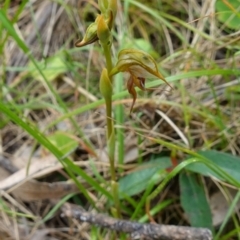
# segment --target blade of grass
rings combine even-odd
[[[41,224],[45,223],[47,221],[51,218],[53,217],[53,216],[61,206],[75,195],[77,194],[75,193],[71,194],[70,194],[66,196],[59,201],[58,202],[44,217],[40,223]]]
[[[214,239],[216,240],[220,238],[220,236],[222,233],[227,224],[227,223],[232,215],[233,215],[234,211],[234,209],[239,201],[240,199],[240,192],[239,190],[232,202],[228,210],[227,214],[216,235]],[[239,228],[239,226],[236,226],[236,228]],[[239,237],[239,231],[238,233],[238,239]]]
[[[162,14],[158,14],[160,13],[156,11],[137,1],[131,0],[129,0],[130,3],[135,5],[136,6],[140,8],[151,15],[152,17],[156,18],[159,22],[163,24],[173,31],[184,44],[188,45],[188,44],[184,37],[174,26],[174,25],[169,22],[160,15]]]
[[[226,234],[222,237],[217,239],[213,239],[216,240],[220,240],[218,239],[223,240],[235,239],[233,237],[237,235],[237,233],[238,235],[240,231],[240,227],[236,228]]]
[[[135,208],[135,210],[132,215],[131,217],[131,221],[132,220],[136,219],[142,210],[142,208],[146,203],[147,199],[155,185],[155,181],[150,181],[147,188],[146,189],[143,195],[142,195],[140,200]]]
[[[150,212],[151,216],[155,216],[154,215],[159,213],[162,210],[168,206],[173,202],[173,199],[168,199],[170,200],[166,200],[160,203],[159,203],[150,210]],[[148,221],[149,219],[147,215],[148,214],[146,214],[137,221],[140,223],[144,223]]]
[[[3,11],[4,10],[0,10],[0,20],[8,32],[13,38],[18,45],[22,50],[29,58],[42,77],[46,85],[47,86],[54,97],[56,101],[61,107],[63,111],[63,112],[68,113],[68,110],[65,104],[60,97],[51,84],[47,79],[40,67],[27,46],[18,35],[10,22]],[[70,116],[70,120],[80,136],[81,136],[86,144],[91,148],[93,153],[94,153],[94,149],[92,145],[86,138],[81,130],[78,126],[77,122],[72,118],[74,117]]]
[[[174,174],[176,174],[174,170],[180,165],[183,164],[184,168],[188,165],[194,162],[201,162],[210,168],[211,170],[224,179],[234,186],[239,188],[240,187],[240,183],[238,181],[225,171],[216,164],[211,161],[207,158],[195,152],[194,151],[172,143],[170,143],[160,139],[156,139],[151,137],[147,137],[148,139],[160,144],[171,149],[180,150],[178,151],[184,152],[194,157],[192,158],[184,161],[175,168],[169,175],[174,171]],[[166,184],[168,180],[164,180],[162,184]],[[178,167],[181,169],[179,169],[180,171],[183,167]],[[168,179],[168,177],[165,178]],[[170,177],[169,181],[171,179]],[[183,163],[186,162],[185,164]]]
[[[118,159],[118,163],[121,165],[125,164],[124,163],[124,147],[125,149],[124,142],[124,129],[122,128],[116,128],[117,143]],[[123,105],[117,105],[115,108],[116,123],[121,126],[125,125],[124,124],[124,109]],[[123,78],[120,74],[115,77],[115,92],[118,93],[122,91],[123,85]],[[123,168],[119,168],[119,173],[123,172]]]
[[[76,184],[80,190],[92,205],[95,206],[95,203],[88,194],[86,189],[85,188],[77,179],[73,173],[74,172],[76,173],[88,182],[97,190],[107,197],[108,199],[112,199],[112,197],[110,193],[105,189],[98,184],[94,179],[87,175],[84,170],[81,169],[77,166],[68,158],[62,158],[64,157],[61,151],[56,148],[41,132],[39,132],[37,128],[21,119],[13,112],[7,108],[4,104],[0,102],[0,110],[19,126],[21,127],[32,136],[42,145],[48,149],[60,162],[66,170],[69,175],[73,180]]]
[[[145,205],[150,194],[150,193],[156,184],[156,180],[157,178],[158,182],[163,180],[166,175],[166,174],[165,170],[160,170],[158,173],[154,174],[152,178],[150,179],[147,187],[141,199],[136,207],[134,212],[131,217],[132,220],[136,218],[140,213],[140,210],[141,212],[143,206]]]
[[[183,73],[173,76],[167,77],[166,79],[169,83],[174,82],[178,80],[187,78],[205,76],[224,75],[222,76],[240,74],[240,70],[230,69],[214,69],[212,70],[205,70],[193,71],[185,73]],[[72,111],[72,112],[65,114],[60,117],[47,126],[46,129],[50,128],[51,127],[65,119],[71,117],[69,116],[74,116],[83,113],[87,111],[98,107],[104,104],[104,100],[102,99],[95,102],[89,104],[77,109]],[[113,100],[116,100],[121,99],[129,95],[128,90],[127,92],[126,90],[119,93],[113,95]],[[160,80],[156,80],[146,84],[147,89],[148,88],[153,88],[162,84],[164,83]],[[170,104],[174,106],[177,106],[182,107],[181,104],[173,103],[168,102],[169,105]],[[194,112],[196,112],[200,114],[202,114],[201,112],[194,108],[188,108],[190,109]],[[136,89],[137,92],[142,91],[137,88]],[[166,100],[165,103],[167,103],[167,102]]]

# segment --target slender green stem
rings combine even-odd
[[[115,164],[115,147],[116,143],[114,125],[112,114],[112,104],[113,82],[113,77],[110,76],[113,67],[112,60],[111,49],[112,43],[112,39],[111,30],[114,19],[115,14],[117,10],[117,2],[113,0],[105,2],[107,3],[105,7],[110,11],[109,18],[111,22],[110,23],[105,20],[103,15],[99,15],[97,19],[97,35],[103,49],[104,54],[106,62],[106,68],[103,69],[100,80],[100,89],[102,94],[105,99],[106,111],[107,133],[107,140],[109,161],[110,165],[111,183],[111,190],[114,201],[115,206],[112,211],[119,219],[121,216],[120,205],[118,193],[118,185],[116,181]],[[99,9],[107,10],[101,4]],[[99,0],[99,5],[101,2]]]
[[[117,217],[121,218],[120,204],[119,200],[118,191],[118,185],[116,181],[115,164],[115,143],[116,143],[115,139],[114,124],[112,116],[112,96],[110,96],[106,102],[105,100],[106,106],[106,112],[107,130],[107,134],[108,150],[110,166],[111,180],[112,180],[111,184],[111,188],[114,200],[115,208],[117,216]],[[113,65],[112,66],[111,45],[112,44],[102,44],[106,61],[108,76],[109,76],[112,69]],[[109,77],[110,79],[111,85],[113,82],[113,78]]]
[[[114,162],[115,164],[115,159],[114,155],[115,151],[115,141],[114,126],[113,128],[114,125],[112,117],[112,98],[108,101],[106,101],[106,110],[107,116],[106,114],[107,128],[107,135],[109,146],[109,155],[110,165],[111,177],[112,181],[116,181],[115,169]],[[109,76],[112,69],[112,62],[111,49],[111,45],[104,45],[103,43],[103,48],[106,61],[107,68],[108,74]],[[110,77],[110,80],[112,84],[112,77]]]
[[[106,61],[107,69],[108,73],[110,73],[112,69],[112,63],[111,48],[111,44],[109,45],[104,45],[103,48]],[[110,77],[111,82],[112,84],[112,77]]]
[[[109,139],[111,136],[113,130],[112,111],[112,99],[111,97],[111,101],[107,102],[106,100],[106,112],[107,116],[106,114],[107,120],[106,118],[107,124],[107,138]]]
[[[108,150],[110,166],[111,175],[111,179],[112,181],[116,181],[115,166],[115,161],[114,157],[115,153],[115,137],[113,125],[112,116],[112,99],[111,97],[111,101],[106,101],[106,108],[107,116],[106,114],[107,128],[107,136],[108,144],[109,152]]]
[[[114,162],[114,158],[113,158],[109,156],[110,164],[111,177],[112,181],[116,181],[115,166]]]

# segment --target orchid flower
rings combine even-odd
[[[145,87],[145,79],[148,78],[152,78],[156,77],[162,80],[168,85],[171,87],[169,84],[158,70],[157,64],[155,60],[148,54],[143,51],[135,49],[124,49],[119,52],[118,57],[118,61],[116,65],[112,70],[110,74],[110,76],[117,74],[119,72],[127,72],[131,75],[130,76],[127,82],[127,88],[129,93],[133,96],[133,100],[130,112],[132,112],[133,107],[135,103],[137,97],[137,93],[135,89],[135,87],[137,87],[142,90],[151,90],[146,88]]]

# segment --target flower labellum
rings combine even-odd
[[[128,92],[133,96],[133,101],[130,112],[131,112],[135,103],[137,96],[137,94],[135,88],[136,87],[140,88],[142,90],[151,90],[145,88],[145,79],[148,78],[152,78],[156,77],[162,80],[168,85],[172,88],[162,75],[158,70],[157,64],[155,60],[148,54],[143,51],[135,49],[124,49],[119,52],[118,57],[118,61],[116,65],[112,70],[110,74],[111,76],[116,74],[119,72],[127,72],[131,75],[127,83]]]

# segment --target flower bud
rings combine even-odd
[[[86,32],[83,39],[82,40],[78,40],[75,44],[76,47],[81,47],[92,43],[98,40],[99,39],[102,44],[108,44],[111,40],[111,35],[110,30],[112,29],[117,12],[117,0],[98,0],[98,4],[101,11],[101,15],[99,15],[96,19],[94,23],[90,24],[86,31]]]
[[[111,35],[110,31],[106,22],[105,21],[103,16],[101,15],[100,14],[96,20],[97,22],[97,34],[98,38],[100,41],[102,45],[108,45],[110,41]]]
[[[75,44],[76,47],[81,47],[92,43],[98,40],[97,31],[97,23],[95,22],[91,24],[90,24],[86,31],[84,38],[80,41],[79,39]]]
[[[106,102],[109,101],[111,101],[112,91],[112,85],[108,75],[108,72],[106,68],[105,67],[102,71],[100,81],[100,91]]]

